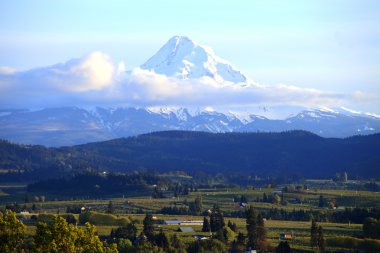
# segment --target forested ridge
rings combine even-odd
[[[323,138],[311,133],[303,131],[294,131],[279,133],[214,133],[179,131],[168,131],[141,135],[136,137],[123,138],[107,141],[69,147],[53,148],[13,144],[6,141],[0,141],[0,168],[9,173],[3,173],[3,180],[8,180],[24,178],[31,180],[79,173],[89,169],[98,171],[121,172],[131,172],[138,170],[163,172],[180,170],[191,174],[198,171],[209,173],[221,173],[231,171],[254,175],[300,175],[306,178],[317,177],[331,177],[337,172],[347,171],[352,177],[380,178],[380,134],[364,136],[356,136],[344,139],[332,138]]]

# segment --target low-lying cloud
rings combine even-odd
[[[360,92],[353,94],[342,94],[314,89],[307,89],[283,84],[273,85],[260,85],[253,83],[244,85],[226,82],[220,83],[208,77],[194,80],[181,80],[138,68],[126,72],[123,62],[116,66],[107,55],[101,52],[95,52],[78,59],[71,60],[65,63],[43,68],[38,68],[23,72],[18,72],[5,68],[0,71],[0,108],[26,108],[68,106],[155,106],[224,106],[267,105],[293,105],[310,107],[329,106],[335,106],[369,98],[367,94]]]

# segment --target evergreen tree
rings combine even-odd
[[[261,214],[257,215],[253,207],[254,206],[250,206],[246,213],[246,217],[247,239],[248,239],[247,246],[248,248],[261,250],[265,251],[266,250],[268,246],[268,242],[266,240],[266,232],[264,224],[264,220]]]
[[[232,243],[231,251],[232,253],[239,252],[239,253],[245,251],[245,238],[243,234],[241,233],[239,233],[236,240],[235,239]]]
[[[129,239],[130,241],[134,241],[136,237],[137,233],[137,229],[135,225],[132,223],[130,223],[125,226],[122,226],[116,229],[112,229],[110,236],[110,237],[112,241],[116,241],[119,239]]]
[[[261,250],[265,250],[267,247],[266,235],[266,231],[264,223],[264,220],[261,214],[258,214],[257,217],[257,226],[256,231],[257,229],[258,243],[258,249]]]
[[[210,225],[209,221],[205,216],[204,219],[202,228],[202,232],[210,232]]]
[[[146,237],[151,241],[154,239],[154,223],[153,216],[150,214],[146,214],[146,215],[143,221],[143,232]]]
[[[165,253],[166,251],[167,253],[170,248],[171,247],[170,242],[166,234],[161,230],[155,237],[155,244],[159,247],[163,249],[164,249]]]
[[[318,206],[320,207],[324,207],[325,205],[325,201],[322,195],[320,195],[319,200]]]
[[[318,229],[318,233],[317,237],[318,247],[317,247],[320,252],[324,252],[325,250],[325,242],[323,233],[323,229],[322,226],[319,226]]]
[[[317,249],[318,245],[318,226],[315,220],[312,220],[311,228],[310,233],[310,246],[312,247],[316,247]]]
[[[212,232],[216,232],[221,229],[225,226],[223,214],[222,214],[218,205],[214,205],[210,214],[210,227]]]
[[[246,213],[246,219],[247,239],[247,247],[252,249],[256,249],[258,243],[257,224],[257,216],[253,206],[250,206]]]
[[[198,196],[198,197],[195,198],[194,205],[194,211],[199,214],[200,213],[202,212],[202,198]]]
[[[115,213],[115,209],[112,201],[110,200],[107,206],[107,208],[106,213],[113,214]]]
[[[263,196],[263,197],[262,201],[266,203],[267,201],[268,203],[268,198],[266,193],[264,191]]]

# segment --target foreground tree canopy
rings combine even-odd
[[[14,212],[7,210],[5,214],[0,216],[0,252],[5,252],[9,253],[18,252],[23,252],[23,250],[28,250],[28,252],[47,253],[60,253],[58,252],[75,253],[89,252],[98,253],[116,253],[118,252],[116,244],[112,244],[108,245],[102,242],[96,234],[96,228],[88,223],[87,222],[84,228],[80,228],[76,227],[72,224],[68,224],[64,218],[55,216],[52,222],[48,224],[44,222],[38,223],[35,236],[32,238],[32,242],[28,246],[25,242],[26,237],[24,224],[18,220]]]

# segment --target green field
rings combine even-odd
[[[180,206],[184,203],[193,202],[196,197],[202,197],[202,210],[211,209],[214,204],[219,205],[222,211],[226,214],[245,210],[234,202],[234,198],[244,195],[256,210],[265,212],[274,208],[290,211],[297,210],[318,210],[322,212],[342,212],[343,210],[334,210],[326,207],[322,208],[318,207],[318,200],[321,194],[327,200],[335,199],[338,206],[351,207],[380,207],[380,200],[379,193],[374,192],[343,189],[310,189],[303,192],[293,193],[281,193],[284,200],[301,199],[303,203],[285,205],[269,203],[256,202],[256,198],[261,198],[264,193],[268,195],[273,194],[274,189],[270,188],[244,189],[237,188],[225,189],[200,189],[196,192],[192,192],[188,195],[174,198],[167,194],[166,198],[155,199],[150,196],[148,192],[143,192],[139,195],[135,193],[120,193],[111,198],[60,200],[60,197],[46,195],[46,200],[42,202],[20,203],[23,207],[30,208],[34,205],[36,211],[25,217],[42,213],[65,214],[68,207],[75,207],[82,206],[97,212],[105,212],[109,201],[112,201],[117,216],[126,217],[130,220],[134,220],[137,225],[139,232],[142,231],[142,221],[146,213],[152,213],[160,220],[176,219],[185,220],[202,220],[204,216],[174,215],[163,215],[158,213],[163,207]],[[301,251],[311,250],[309,245],[311,221],[273,220],[267,219],[264,224],[267,230],[267,237],[273,246],[278,245],[280,233],[293,234],[293,239],[289,242],[292,248]],[[362,224],[318,222],[323,227],[325,239],[339,236],[362,236]],[[22,201],[24,194],[22,185],[3,185],[0,192],[1,210],[12,201]],[[178,226],[162,225],[157,225],[156,229],[166,231],[169,235],[175,233],[187,243],[194,241],[193,235],[210,235],[201,231],[201,226],[192,226],[194,233],[187,233],[177,232]],[[235,218],[225,216],[225,222],[231,221],[237,224],[239,232],[246,233],[245,218]],[[117,226],[96,225],[98,233],[103,239],[109,235],[111,230]],[[33,235],[36,223],[30,222],[27,226],[28,235]],[[334,247],[328,250],[339,250]]]

